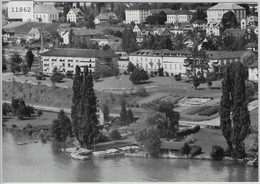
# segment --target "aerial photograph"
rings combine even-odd
[[[2,176],[0,180],[5,183],[22,182],[181,182],[259,182],[258,155],[258,2],[158,2],[125,2],[57,1],[17,1],[1,1],[2,15],[2,89],[1,93],[2,103],[1,141],[2,147]]]

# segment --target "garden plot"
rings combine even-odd
[[[181,99],[178,104],[180,106],[196,106],[204,104],[212,100],[212,98],[204,97],[186,97],[188,98]]]

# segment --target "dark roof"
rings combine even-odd
[[[191,54],[192,53],[186,50],[170,50],[166,49],[158,50],[150,50],[146,49],[148,50],[142,49],[144,50],[139,50],[130,54],[130,56],[154,56],[161,57],[162,55],[166,57],[176,56],[180,57],[187,56]]]
[[[247,29],[227,29],[223,32],[225,33],[229,33],[235,36],[239,35],[238,36],[245,34],[243,33],[246,33]]]
[[[160,149],[174,150],[178,151],[184,146],[185,142],[175,142],[165,141],[161,141],[161,144]]]
[[[258,68],[258,59],[257,60],[256,58],[252,64],[247,67],[249,68]]]
[[[41,54],[41,56],[49,56],[66,57],[83,57],[90,58],[105,58],[103,57],[110,58],[115,56],[115,55],[114,51],[106,51],[95,49],[55,49],[48,51]]]
[[[99,35],[104,35],[104,33],[99,29],[95,29],[79,28],[73,28],[73,32],[75,35],[76,36],[84,36]]]
[[[163,11],[165,14],[169,14],[174,10],[170,9],[151,9],[150,13],[151,11],[151,14],[158,14]]]
[[[171,14],[184,15],[191,15],[195,14],[188,10],[173,10],[170,12],[166,14],[173,15]]]
[[[242,51],[206,51],[206,55],[207,54],[209,55],[209,59],[224,59],[239,58],[246,52],[248,51],[246,50]]]

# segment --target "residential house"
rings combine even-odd
[[[117,50],[117,48],[121,45],[122,41],[122,39],[117,37],[109,36],[111,37],[101,36],[97,36],[90,39],[90,40],[98,43],[99,46],[102,47],[106,45],[110,46],[112,48],[110,49]]]
[[[4,29],[3,28],[2,33],[3,42],[12,42],[10,41],[14,38],[15,34],[15,31],[12,29]]]
[[[29,32],[27,36],[27,40],[40,40],[42,38],[50,38],[50,36],[51,36],[49,32],[44,28],[36,27],[38,28],[32,28]]]
[[[141,24],[136,24],[133,29],[133,31],[136,35],[136,40],[138,43],[142,42],[145,34],[145,32],[147,28],[145,25]]]
[[[59,20],[59,13],[55,7],[53,6],[55,5],[47,4],[36,4],[35,3],[33,12],[34,11],[33,15],[34,21],[46,23],[52,23]]]
[[[247,25],[252,26],[258,26],[258,17],[255,15],[251,15],[249,16],[248,16],[246,20],[247,24]]]
[[[67,15],[67,21],[71,22],[75,22],[76,23],[82,19],[84,18],[83,12],[78,8],[74,8],[70,9],[70,10]]]
[[[248,67],[248,79],[256,83],[258,83],[258,59],[256,58],[254,62],[250,65]]]
[[[129,57],[126,52],[116,52],[116,53],[118,56],[118,61],[119,73],[121,73],[121,74],[125,72],[126,70],[127,72],[127,68],[129,63]]]
[[[179,153],[180,149],[184,146],[185,142],[175,142],[174,140],[174,142],[163,140],[161,142],[160,149],[161,153],[169,155],[167,154],[171,154],[178,155],[181,153]]]
[[[223,32],[223,36],[229,36],[238,37],[238,38],[245,34],[247,31],[247,29],[227,29]]]
[[[210,64],[211,69],[217,72],[223,72],[227,65],[233,62],[238,62],[240,61],[240,57],[246,52],[248,51],[246,50],[242,51],[206,51],[206,53],[208,56],[209,62],[209,66]]]
[[[88,42],[89,41],[95,37],[100,36],[105,36],[105,34],[101,31],[103,30],[97,29],[88,29],[84,27],[85,28],[73,28],[72,31],[73,29],[74,38],[73,38],[75,42],[82,43]],[[70,30],[69,28],[68,30]]]
[[[97,25],[101,24],[99,25],[109,25],[109,19],[117,20],[117,17],[115,13],[102,13],[97,16],[96,17],[94,21],[95,24]]]
[[[220,29],[221,21],[216,22],[214,21],[215,22],[211,21],[213,22],[207,23],[206,28],[206,35],[208,36],[212,35],[216,36],[220,36]]]
[[[205,31],[206,29],[206,20],[200,20],[199,19],[195,20],[192,24],[193,28],[198,31]]]
[[[146,8],[130,8],[125,10],[125,23],[127,24],[131,24],[133,22],[136,24],[140,24],[146,22],[146,18],[151,15],[151,13],[150,9]]]
[[[241,22],[241,20],[246,18],[246,12],[245,8],[238,5],[234,3],[218,3],[218,4],[212,7],[207,10],[207,23],[216,22],[218,22],[222,20],[223,14],[229,11],[232,11],[235,15],[238,22]]]
[[[193,29],[190,23],[186,23],[182,22],[183,23],[179,22],[175,22],[170,28],[170,32],[176,35],[177,34],[186,34],[189,30],[193,30]]]
[[[113,61],[117,61],[117,57],[114,52],[115,51],[105,51],[97,49],[74,49],[70,48],[68,49],[53,49],[49,51],[45,52],[41,54],[41,59],[43,71],[43,73],[47,75],[51,75],[53,71],[54,68],[56,68],[61,72],[65,74],[67,71],[71,71],[75,74],[75,68],[78,64],[82,70],[83,71],[84,66],[88,66],[90,71],[94,72],[95,64],[98,62],[102,64],[106,64],[108,65]]]
[[[192,18],[194,14],[195,13],[193,13],[188,10],[172,10],[171,12],[167,14],[167,19],[166,23],[172,24],[176,22],[182,22],[189,23]]]
[[[255,43],[255,42],[252,42],[248,43],[246,46],[245,44],[245,49],[255,51],[255,53],[258,49],[258,44]]]

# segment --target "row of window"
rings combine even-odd
[[[96,61],[88,60],[89,61],[81,60],[83,61],[76,60],[76,62],[90,63],[94,63]],[[67,62],[73,62],[73,59],[67,59]],[[65,59],[59,59],[60,62],[65,62]],[[58,60],[56,59],[51,59],[51,61],[55,62],[56,61]],[[43,61],[49,61],[49,59],[43,59]]]

